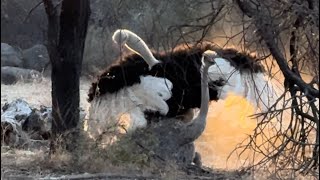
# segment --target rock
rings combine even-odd
[[[22,129],[27,132],[30,136],[31,139],[38,140],[45,140],[49,139],[51,130],[52,128],[52,119],[53,121],[52,112],[52,108],[43,106],[40,106],[40,110],[34,108],[26,120],[22,125]],[[81,108],[80,113],[80,119],[79,123],[82,123],[84,118],[85,118],[85,112]]]
[[[40,106],[40,109],[33,108],[25,101],[21,99],[18,99],[10,103],[5,103],[1,110],[1,141],[2,145],[6,145],[14,147],[25,148],[33,148],[40,149],[38,148],[48,147],[48,140],[51,134],[53,117],[52,116],[52,107]],[[81,124],[86,114],[82,108],[80,108],[80,119],[79,124]]]
[[[23,144],[27,138],[26,139],[26,134],[22,131],[22,127],[21,125],[27,118],[31,113],[32,111],[28,103],[22,99],[18,99],[10,103],[6,103],[2,108],[3,112],[1,115],[1,139],[2,137],[1,143],[4,144],[12,146],[17,146]]]
[[[45,140],[49,139],[52,125],[52,108],[44,107],[46,106],[42,106],[41,105],[40,110],[34,109],[32,111],[28,118],[26,120],[22,125],[22,129],[27,132],[29,133],[31,139],[38,140]]]
[[[5,104],[2,108],[3,114],[2,112],[1,117],[10,118],[10,119],[14,119],[19,122],[26,120],[27,117],[31,114],[32,110],[29,104],[25,101],[21,99],[18,99],[10,103],[5,103]]]
[[[22,68],[5,66],[6,67],[1,67],[1,83],[9,85],[10,84],[14,84],[19,81],[26,82],[40,82],[42,79],[41,73],[35,70],[25,69]]]
[[[14,120],[1,117],[1,145],[15,146],[19,146],[17,145],[22,144],[20,142],[23,132],[20,125],[15,121]]]
[[[36,70],[40,72],[44,71],[44,68],[45,70],[47,65],[48,67],[49,61],[49,57],[47,49],[44,45],[40,44],[37,44],[28,49],[23,50],[22,54],[23,58],[23,67],[27,69],[31,69]]]
[[[21,67],[22,65],[22,58],[21,53],[19,53],[18,49],[16,49],[9,45],[5,43],[1,43],[1,67],[6,66]]]

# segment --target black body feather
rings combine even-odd
[[[200,71],[202,54],[207,50],[212,50],[217,52],[219,56],[229,61],[231,65],[241,72],[248,71],[255,73],[264,71],[263,66],[252,57],[247,54],[238,52],[237,50],[231,49],[222,49],[217,47],[211,43],[204,43],[193,46],[182,45],[169,52],[153,52],[155,58],[162,62],[161,63],[154,65],[150,71],[147,64],[141,56],[132,53],[122,57],[122,59],[118,60],[114,64],[109,66],[98,78],[96,82],[93,82],[89,92],[89,102],[97,97],[107,93],[115,93],[122,88],[126,86],[130,86],[136,83],[140,83],[140,76],[152,75],[158,77],[164,77],[170,80],[173,83],[172,96],[167,102],[169,108],[169,112],[167,116],[172,117],[182,114],[191,108],[199,108],[201,103],[201,75]],[[211,100],[218,100],[218,86],[224,86],[223,82],[219,80],[215,81],[209,81],[209,92]]]

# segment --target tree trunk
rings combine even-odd
[[[85,40],[90,12],[89,0],[63,0],[61,6],[61,11],[57,11],[58,6],[53,4],[51,0],[43,0],[48,18],[48,48],[50,59],[52,66],[52,72],[51,76],[52,84],[52,96],[53,118],[52,129],[51,152],[55,152],[57,145],[61,145],[62,142],[66,147],[66,149],[71,151],[74,149],[73,144],[78,133],[77,129],[79,120],[79,105],[80,99],[79,88],[82,60]],[[59,17],[58,12],[62,12]]]

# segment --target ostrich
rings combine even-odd
[[[133,52],[123,56],[114,63],[106,68],[96,81],[93,82],[89,90],[88,99],[91,105],[89,110],[88,131],[94,137],[100,136],[104,132],[114,126],[124,127],[125,132],[132,132],[139,128],[147,127],[148,122],[170,117],[180,117],[184,122],[188,122],[192,120],[194,116],[193,110],[200,107],[201,101],[201,76],[200,71],[202,54],[208,50],[215,51],[219,57],[215,59],[216,64],[212,65],[208,70],[209,82],[209,91],[210,99],[215,101],[226,98],[230,92],[244,97],[248,100],[256,107],[266,110],[272,102],[268,100],[273,94],[273,90],[265,75],[263,66],[253,57],[247,54],[238,52],[234,49],[227,49],[220,48],[211,43],[207,42],[193,45],[191,44],[178,46],[169,52],[152,52],[140,37],[128,30],[116,30],[113,36],[113,40],[120,45],[129,47]],[[148,83],[144,82],[146,79]]]
[[[202,63],[200,70],[201,74],[201,102],[199,114],[189,123],[183,123],[174,119],[170,118],[166,118],[159,122],[155,123],[151,123],[149,127],[144,129],[140,129],[136,131],[132,134],[134,140],[139,142],[138,144],[149,150],[153,152],[160,157],[165,160],[170,161],[174,160],[177,164],[188,165],[193,162],[200,166],[202,164],[199,160],[199,154],[195,153],[194,141],[202,134],[205,128],[209,105],[208,71],[209,67],[215,64],[215,60],[218,56],[216,52],[208,50],[203,53],[203,55],[201,59]],[[149,139],[152,139],[155,143],[149,143]]]
[[[141,83],[141,77],[150,76],[165,78],[173,84],[171,97],[166,101],[169,108],[168,113],[164,116],[169,117],[175,117],[191,113],[190,117],[194,117],[193,116],[191,109],[200,107],[201,92],[200,77],[201,55],[207,50],[213,50],[220,56],[216,60],[216,64],[209,68],[209,88],[210,100],[214,100],[225,99],[230,92],[245,97],[256,107],[266,110],[270,104],[269,99],[269,95],[272,88],[265,75],[263,66],[253,57],[247,54],[238,52],[234,49],[220,48],[211,43],[207,42],[193,45],[182,45],[178,46],[169,52],[152,52],[141,38],[134,33],[128,30],[121,29],[116,31],[113,36],[113,40],[120,45],[124,45],[131,49],[132,53],[123,56],[115,63],[110,66],[99,76],[97,81],[93,82],[89,92],[89,102],[93,102],[107,94],[115,94],[123,88],[129,88],[134,85]],[[146,114],[159,113],[158,111],[145,111]],[[152,102],[157,103],[151,97],[145,105]],[[156,86],[158,80],[154,79],[153,85]],[[145,89],[146,93],[150,89]],[[101,108],[96,105],[95,108]]]

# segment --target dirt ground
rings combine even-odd
[[[181,171],[169,166],[162,170],[143,169],[135,167],[122,166],[114,165],[101,159],[98,163],[87,161],[81,163],[86,165],[78,168],[69,158],[63,155],[52,159],[48,159],[48,148],[23,150],[13,149],[3,146],[1,148],[1,179],[222,179],[276,179],[271,175],[264,174],[264,171],[251,173],[239,171],[234,160],[229,161],[230,166],[226,167],[225,163],[227,162],[226,157],[233,148],[237,139],[245,132],[249,132],[254,125],[253,121],[247,121],[244,119],[235,123],[229,121],[216,114],[211,113],[208,117],[215,120],[210,120],[208,129],[196,144],[197,151],[201,153],[204,166],[209,166],[201,169],[191,166]],[[1,85],[1,107],[6,103],[18,98],[22,98],[35,108],[39,108],[40,105],[51,106],[51,81],[45,78],[41,83],[29,83],[27,84],[19,83],[15,85]],[[90,81],[86,80],[82,80],[80,86],[80,106],[87,112],[89,105],[86,99],[88,90],[90,86]],[[215,105],[215,112],[223,113],[222,109],[228,105]],[[225,128],[233,128],[232,133],[222,134],[227,132],[221,130],[220,124]],[[313,179],[303,177],[300,179]],[[232,143],[227,144],[230,139]],[[239,101],[237,98],[232,101]],[[238,122],[240,126],[235,126]],[[79,156],[85,156],[84,153]],[[293,179],[299,179],[297,176]],[[215,124],[210,125],[210,122]],[[97,170],[94,170],[96,166]]]
[[[111,165],[106,162],[103,172],[87,172],[82,169],[84,168],[79,168],[79,170],[74,170],[77,168],[70,167],[69,159],[63,155],[49,159],[47,150],[23,150],[13,149],[3,146],[1,149],[1,179],[75,179],[129,179],[222,179],[227,179],[231,180],[242,179],[248,179],[248,174],[242,172],[219,170],[214,170],[207,168],[199,168],[195,166],[191,166],[183,170],[175,170],[165,169],[162,171],[157,171],[147,168],[142,169],[140,168],[115,166]],[[95,167],[95,164],[91,165]]]

